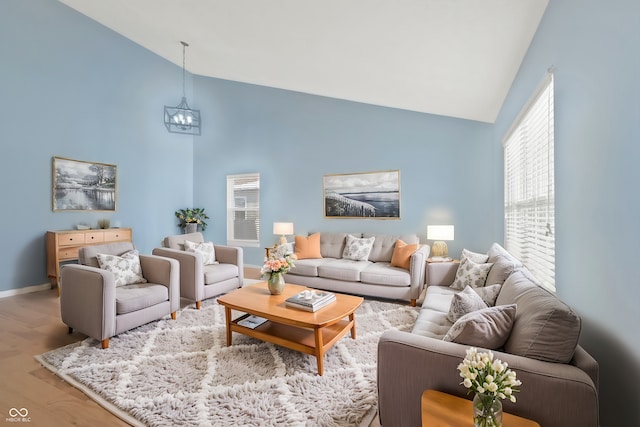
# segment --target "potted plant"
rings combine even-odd
[[[188,208],[186,209],[180,209],[175,212],[175,216],[180,220],[179,226],[184,229],[186,233],[196,232],[199,224],[203,232],[206,228],[207,224],[205,220],[210,218],[206,214],[204,208]]]

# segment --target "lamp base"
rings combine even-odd
[[[448,255],[448,247],[445,241],[434,241],[432,246],[431,247],[431,256],[438,257],[447,257]]]
[[[286,238],[287,237],[283,235],[281,237],[280,236],[279,245],[283,245],[288,243]]]

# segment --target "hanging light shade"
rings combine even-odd
[[[183,53],[182,82],[183,94],[181,102],[174,107],[164,105],[164,124],[169,132],[196,135],[201,135],[201,126],[200,111],[190,108],[187,102],[185,91],[185,50],[188,45],[185,41],[181,41],[183,48]]]

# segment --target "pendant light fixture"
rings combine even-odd
[[[201,135],[201,128],[200,111],[192,109],[188,105],[185,92],[185,50],[188,45],[185,41],[181,41],[183,48],[182,84],[183,92],[182,100],[176,107],[164,106],[164,122],[166,127],[169,132],[196,135]]]

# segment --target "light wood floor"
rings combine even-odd
[[[25,408],[29,411],[30,423],[10,423],[14,425],[47,426],[128,426],[128,425],[39,364],[33,357],[53,349],[82,340],[87,336],[78,333],[68,334],[68,328],[61,321],[57,290],[53,289],[0,299],[0,423],[9,417],[9,409],[14,408]],[[259,279],[259,269],[246,269],[245,274],[247,278]]]

